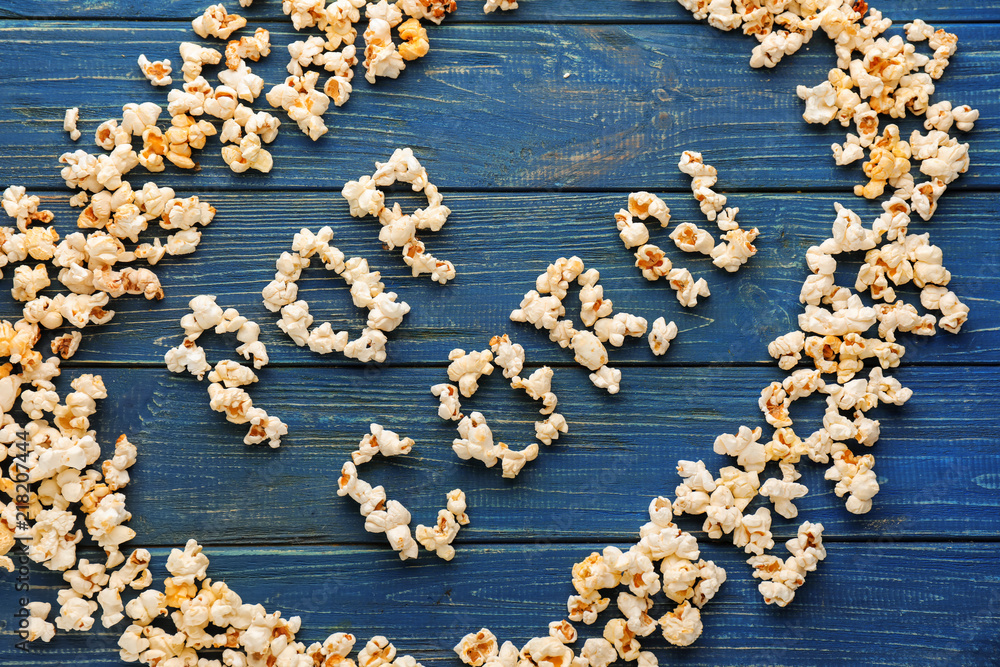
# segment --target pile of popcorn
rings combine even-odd
[[[519,450],[512,449],[504,442],[495,442],[493,434],[481,412],[473,412],[468,416],[462,415],[460,397],[471,398],[479,388],[479,378],[493,374],[494,362],[501,368],[512,389],[522,389],[534,400],[542,402],[541,414],[546,416],[544,420],[534,423],[535,438],[547,447],[568,431],[568,425],[562,414],[554,412],[558,399],[551,389],[553,370],[545,365],[524,378],[520,376],[524,366],[525,354],[522,346],[512,342],[507,333],[490,339],[490,350],[468,352],[461,349],[453,349],[449,355],[448,377],[458,385],[446,383],[436,384],[429,389],[440,401],[438,415],[445,420],[458,421],[457,427],[460,438],[453,440],[452,449],[461,460],[479,460],[490,469],[500,461],[503,478],[515,478],[527,463],[536,459],[539,452],[538,444],[532,443]]]
[[[451,561],[456,553],[452,545],[461,527],[469,523],[465,493],[460,489],[454,489],[446,495],[446,508],[439,511],[436,524],[430,527],[422,525],[416,527],[416,541],[410,529],[411,514],[401,502],[387,498],[383,485],[374,487],[359,477],[357,467],[370,461],[377,453],[386,458],[410,454],[414,444],[411,438],[400,438],[398,434],[372,422],[369,434],[364,436],[349,460],[344,463],[338,482],[338,496],[348,496],[359,504],[367,532],[385,535],[392,549],[398,553],[401,560],[418,558],[418,543],[445,561]]]
[[[386,358],[386,334],[397,328],[411,308],[405,301],[398,301],[396,292],[385,292],[379,271],[370,271],[367,259],[356,257],[345,260],[344,254],[330,243],[333,237],[333,230],[328,225],[315,234],[304,228],[294,236],[291,253],[284,251],[276,262],[275,279],[262,290],[265,308],[273,312],[280,310],[281,316],[278,326],[299,346],[308,346],[314,353],[327,354],[336,351],[363,362],[375,361],[381,364]],[[348,331],[334,332],[330,323],[326,322],[310,329],[314,321],[307,301],[299,299],[297,282],[303,269],[309,267],[313,258],[319,259],[326,268],[341,276],[350,287],[350,293],[355,307],[368,309],[367,323],[360,336],[352,341]]]
[[[701,559],[696,538],[674,525],[670,500],[658,496],[649,505],[650,521],[640,528],[640,540],[626,551],[610,546],[592,554],[572,567],[572,584],[576,592],[567,601],[568,618],[550,622],[547,636],[531,638],[520,650],[509,641],[500,646],[495,635],[487,629],[464,636],[454,649],[461,660],[472,667],[513,667],[524,663],[606,667],[617,660],[636,661],[643,667],[653,667],[659,663],[653,653],[641,650],[640,639],[660,630],[664,638],[675,646],[691,645],[702,633],[701,610],[716,594],[726,579],[726,571],[713,562]],[[610,604],[610,598],[603,595],[604,590],[612,592],[620,587],[615,603],[621,616],[610,619],[604,625],[603,636],[587,639],[577,656],[569,645],[578,642],[579,634],[572,621],[593,625]],[[676,607],[656,620],[649,614],[660,591]]]
[[[622,311],[612,316],[613,302],[604,297],[603,287],[599,285],[600,273],[595,269],[586,270],[583,262],[578,256],[558,259],[547,267],[546,272],[538,276],[535,289],[526,293],[518,308],[511,312],[510,319],[515,322],[527,323],[548,331],[550,340],[573,351],[575,362],[591,371],[590,380],[597,387],[614,394],[620,390],[621,371],[608,366],[608,355],[604,342],[620,348],[627,337],[640,337],[646,334],[648,326],[646,319]],[[648,336],[649,347],[657,355],[664,354],[677,333],[677,326],[661,317],[655,320]],[[572,320],[564,318],[566,312],[564,302],[573,280],[580,284],[581,318],[584,325],[594,330],[575,328]]]
[[[182,317],[180,324],[186,335],[179,345],[168,350],[164,356],[168,370],[177,373],[187,372],[201,380],[208,373],[210,406],[215,411],[224,413],[227,421],[236,424],[250,424],[249,430],[243,441],[248,445],[260,444],[266,440],[271,448],[280,447],[280,438],[288,432],[287,425],[277,417],[268,414],[264,409],[254,406],[250,396],[242,387],[258,382],[258,377],[251,368],[233,360],[222,360],[213,367],[207,360],[205,350],[195,342],[206,331],[214,329],[217,334],[234,333],[240,344],[235,350],[246,360],[252,360],[254,368],[259,370],[270,362],[265,345],[259,340],[260,328],[258,324],[242,316],[233,308],[224,309],[216,303],[216,296],[198,295],[188,303],[192,312]]]
[[[929,242],[929,234],[908,233],[912,213],[929,221],[945,188],[969,168],[969,147],[946,134],[953,126],[962,131],[972,130],[979,111],[946,101],[931,105],[930,98],[957,45],[957,37],[917,19],[905,26],[905,36],[885,37],[893,22],[865,4],[832,0],[769,4],[718,2],[680,0],[696,16],[725,31],[741,27],[762,42],[755,50],[750,65],[771,67],[805,43],[820,28],[834,41],[838,63],[824,82],[811,88],[798,86],[797,95],[805,101],[805,121],[826,124],[835,119],[845,127],[853,123],[859,133],[832,147],[837,164],[849,164],[870,155],[863,169],[870,182],[855,187],[855,195],[875,200],[893,188],[880,216],[868,227],[853,211],[838,204],[830,238],[807,250],[808,275],[798,297],[806,309],[798,318],[798,329],[776,338],[767,349],[789,376],[762,389],[759,406],[767,422],[776,429],[770,442],[760,442],[761,430],[742,427],[737,435],[719,436],[714,450],[736,457],[748,471],[763,472],[766,462],[778,461],[781,477],[765,481],[760,492],[771,499],[779,513],[790,518],[797,514],[792,501],[808,493],[795,466],[805,457],[822,464],[832,463],[826,474],[851,513],[867,513],[879,489],[872,454],[857,454],[850,443],[871,447],[880,437],[880,423],[864,415],[879,404],[903,405],[913,393],[884,371],[898,366],[906,348],[895,339],[897,331],[928,336],[939,328],[958,334],[970,310],[949,287],[951,273],[945,268],[941,249]],[[795,432],[789,412],[792,403],[818,392],[826,397],[823,425],[804,438]],[[915,130],[905,142],[894,123],[880,129],[879,113],[902,119],[909,113],[925,116],[926,136]],[[837,256],[865,252],[854,286],[836,286]],[[924,313],[898,296],[896,289],[911,282],[920,290],[919,298]],[[931,180],[917,184],[911,174],[911,159],[921,162],[920,171]],[[931,57],[916,53],[914,43],[927,40],[934,51]],[[865,370],[866,358],[878,363],[863,379],[854,377]],[[861,297],[867,291],[875,305],[867,306]],[[794,370],[801,360],[814,367]],[[836,382],[824,380],[823,375],[836,375]],[[877,324],[877,335],[866,336]]]
[[[798,86],[797,95],[806,102],[803,117],[808,123],[827,124],[836,119],[844,128],[854,124],[858,134],[848,134],[844,143],[831,145],[837,165],[846,165],[863,159],[867,148],[869,157],[862,167],[868,183],[854,187],[855,194],[872,200],[882,196],[887,187],[893,188],[893,197],[910,201],[912,210],[928,221],[936,209],[937,201],[949,184],[969,169],[969,146],[948,135],[952,127],[964,132],[971,131],[980,113],[967,105],[953,105],[951,101],[931,102],[936,80],[940,79],[957,49],[957,35],[933,27],[919,19],[905,25],[905,35],[885,37],[893,22],[865,3],[852,0],[812,0],[796,2],[757,3],[726,0],[678,0],[699,19],[708,19],[709,24],[721,30],[741,29],[761,42],[752,50],[751,67],[773,67],[785,56],[796,52],[820,29],[834,42],[838,66],[830,70],[826,80],[812,87]],[[925,117],[926,136],[915,130],[906,141],[900,136],[898,126],[890,123],[880,130],[879,114],[902,119],[909,113]],[[929,179],[918,184],[911,173],[911,159],[920,162],[920,172]],[[915,44],[926,40],[932,51],[930,56],[916,52]]]
[[[443,198],[410,148],[394,150],[387,163],[376,162],[375,174],[347,182],[342,189],[342,195],[349,205],[352,217],[376,216],[382,227],[377,238],[390,250],[400,248],[404,263],[411,268],[413,277],[428,273],[433,281],[444,284],[456,277],[455,266],[449,261],[437,259],[426,251],[425,245],[417,237],[417,231],[438,232],[446,222],[451,211],[443,202]],[[384,188],[389,187],[397,182],[408,183],[414,192],[423,192],[428,202],[427,208],[418,208],[410,214],[403,214],[400,205],[386,206]]]

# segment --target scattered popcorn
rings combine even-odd
[[[377,216],[382,226],[379,239],[391,249],[401,246],[404,263],[411,267],[413,278],[427,272],[434,281],[444,284],[456,276],[455,267],[451,262],[439,260],[425,252],[424,244],[417,239],[416,230],[439,231],[452,211],[442,204],[443,199],[436,187],[429,180],[426,170],[415,157],[410,148],[395,150],[387,163],[376,162],[376,170],[373,176],[362,176],[359,180],[346,183],[342,190],[342,195],[348,202],[352,216],[361,217],[368,215]],[[378,188],[390,186],[398,181],[409,183],[414,191],[423,191],[428,201],[427,209],[418,209],[409,215],[403,214],[398,204],[391,207],[385,206],[385,194]]]
[[[725,207],[726,197],[713,191],[711,187],[717,182],[717,171],[714,167],[704,164],[701,153],[692,151],[684,151],[678,164],[679,170],[692,177],[691,189],[694,196],[700,203],[700,208],[709,221],[714,221],[718,213]]]

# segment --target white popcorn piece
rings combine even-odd
[[[551,445],[552,441],[558,440],[560,432],[564,434],[568,432],[568,426],[564,417],[558,413],[553,413],[546,420],[539,422],[535,422],[535,430],[537,439],[546,445]]]
[[[488,14],[497,10],[506,11],[511,11],[518,8],[518,4],[517,0],[486,0],[483,9],[484,13]]]
[[[676,646],[687,646],[691,644],[701,635],[703,628],[700,617],[700,612],[697,607],[693,607],[686,600],[672,611],[661,617],[658,622],[661,627],[664,638],[670,643]]]
[[[73,592],[64,590],[59,592],[60,614],[55,620],[55,626],[64,631],[88,631],[93,627],[94,621],[93,615],[98,607],[98,602],[91,600],[87,600],[67,594]]]
[[[457,7],[455,0],[400,0],[399,5],[401,10],[409,16],[419,19],[428,19],[439,25],[448,13],[454,12]]]
[[[603,293],[603,287],[597,284],[591,285],[588,284],[581,287],[579,295],[581,303],[581,318],[585,326],[593,327],[599,318],[605,318],[610,316],[614,305],[610,299],[605,299]]]
[[[185,82],[192,82],[200,76],[202,68],[206,65],[214,65],[219,63],[222,59],[222,55],[219,51],[190,42],[182,42],[179,46],[179,50],[183,63],[182,70]]]
[[[201,38],[215,37],[221,39],[228,39],[232,33],[246,25],[246,19],[238,15],[228,14],[222,4],[208,6],[203,14],[195,18],[192,22],[192,28]]]
[[[254,133],[248,131],[246,135],[241,139],[238,147],[230,145],[221,147],[223,160],[234,173],[243,173],[249,169],[253,169],[267,174],[273,166],[273,159],[271,153],[262,147],[260,137]]]
[[[15,219],[18,228],[22,233],[26,233],[28,226],[34,223],[48,224],[55,218],[50,211],[37,209],[41,200],[35,195],[28,196],[23,186],[10,186],[4,190],[0,204],[8,216]],[[10,251],[5,251],[8,261],[23,261],[24,257],[20,257],[16,260],[10,256]],[[82,150],[77,152],[87,156]],[[76,154],[64,154],[64,156],[74,155]]]
[[[565,313],[565,308],[557,297],[551,295],[543,297],[535,289],[526,293],[520,304],[519,308],[511,312],[510,319],[515,322],[526,322],[535,325],[536,329],[553,329],[559,320]]]
[[[626,248],[631,248],[645,245],[649,240],[649,232],[645,225],[641,223],[634,222],[631,213],[625,209],[621,209],[615,214],[616,224],[619,231],[619,236]]]
[[[737,435],[724,434],[717,437],[714,444],[714,451],[718,454],[723,454],[737,458],[737,464],[749,472],[758,473],[763,472],[766,462],[764,445],[758,441],[761,436],[761,427],[751,431],[747,426],[741,426]]]
[[[493,356],[491,352],[487,350],[482,352],[474,351],[467,354],[464,350],[454,349],[449,354],[449,359],[451,363],[448,368],[449,379],[454,382],[458,382],[461,393],[464,397],[469,398],[477,391],[479,377],[491,375],[494,369],[492,364]]]
[[[369,83],[374,84],[377,77],[381,76],[395,79],[406,66],[405,62],[391,38],[391,27],[390,23],[380,18],[372,18],[364,33],[365,45],[365,59],[363,63],[366,70],[365,78]]]
[[[628,200],[628,210],[630,214],[637,217],[641,220],[645,220],[650,217],[655,219],[660,222],[661,227],[665,227],[669,224],[670,218],[670,211],[662,199],[648,192],[642,191],[630,193]]]
[[[527,379],[516,376],[511,379],[511,387],[517,389],[524,389],[533,400],[539,400],[543,402],[543,408],[539,411],[543,414],[551,414],[556,406],[558,401],[556,396],[551,390],[551,382],[553,375],[553,369],[543,366],[532,373]]]
[[[594,332],[602,343],[606,342],[618,348],[624,344],[626,336],[633,337],[640,337],[646,334],[648,325],[645,319],[626,313],[618,313],[612,318],[604,317],[596,321],[593,326]]]
[[[523,367],[525,356],[524,349],[520,344],[512,343],[507,333],[500,336],[495,336],[491,338],[490,343],[491,350],[494,356],[494,362],[502,369],[504,377],[509,379],[518,376]]]
[[[605,365],[601,367],[589,375],[591,382],[598,388],[607,390],[609,394],[615,394],[620,391],[621,371],[617,369],[613,369]]]
[[[735,229],[728,232],[723,237],[727,243],[719,244],[709,253],[713,259],[713,264],[730,272],[735,271],[756,253],[756,247],[751,244],[758,235],[758,231],[755,227],[749,230]]]
[[[801,484],[786,481],[775,478],[770,478],[760,487],[759,494],[770,499],[773,504],[777,513],[788,519],[796,518],[798,511],[792,501],[805,496],[808,492],[808,488]]]
[[[144,54],[140,54],[138,61],[138,65],[142,73],[153,86],[166,86],[171,85],[173,81],[170,75],[172,71],[170,59],[154,61],[149,61]]]
[[[37,601],[27,603],[25,609],[28,613],[28,617],[19,629],[22,638],[29,642],[40,640],[47,643],[54,637],[56,629],[54,625],[46,620],[51,610],[51,604]]]
[[[385,457],[389,457],[409,454],[414,444],[413,440],[409,438],[399,438],[398,434],[373,422],[370,426],[370,435],[366,435],[361,441],[357,450],[351,454],[352,460],[356,466],[369,462],[376,453],[380,454]]]
[[[79,119],[79,107],[73,107],[67,109],[65,113],[63,127],[64,131],[69,134],[72,141],[76,141],[80,138],[81,134],[77,127],[77,123]]]
[[[169,370],[176,373],[187,371],[201,380],[207,372],[213,369],[206,359],[204,350],[189,338],[185,338],[181,344],[167,351],[164,358]]]
[[[498,656],[499,652],[496,636],[486,628],[482,628],[479,632],[466,634],[453,649],[461,661],[472,667],[481,667]]]
[[[675,290],[678,301],[685,307],[693,307],[697,305],[698,297],[707,297],[711,295],[708,285],[704,278],[699,278],[696,282],[688,270],[683,268],[674,268],[669,270],[666,276],[671,288]]]
[[[229,41],[225,50],[225,57],[227,68],[231,70],[239,69],[241,62],[246,59],[256,62],[270,54],[270,32],[263,28],[257,28],[253,35],[242,37],[238,40]]]
[[[685,252],[695,252],[707,255],[712,255],[715,247],[714,240],[711,234],[705,230],[692,223],[681,223],[671,232],[670,237],[678,248]]]
[[[650,348],[654,355],[661,356],[666,353],[670,346],[671,341],[676,338],[678,330],[676,324],[672,321],[667,323],[664,317],[659,317],[654,321],[649,334],[648,340]]]

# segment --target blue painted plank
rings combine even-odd
[[[532,194],[446,193],[445,201],[454,212],[442,231],[424,237],[431,252],[455,262],[460,275],[446,287],[422,278],[414,280],[396,252],[384,250],[377,239],[375,219],[352,219],[342,198],[335,192],[282,193],[216,192],[190,188],[170,177],[157,181],[175,186],[180,195],[199,193],[219,210],[196,254],[162,261],[156,268],[168,296],[161,302],[148,302],[139,297],[122,297],[112,306],[120,314],[108,325],[87,331],[76,362],[161,364],[164,353],[182,337],[179,321],[193,296],[204,293],[218,294],[218,302],[260,322],[274,364],[346,364],[342,355],[319,356],[297,346],[276,327],[277,316],[264,309],[259,292],[273,277],[275,259],[291,246],[292,235],[302,227],[333,226],[336,244],[349,256],[364,256],[413,310],[390,338],[387,364],[444,364],[451,348],[484,346],[491,336],[506,330],[527,349],[530,360],[542,363],[571,363],[572,356],[530,325],[510,323],[509,315],[551,260],[576,254],[601,271],[605,294],[617,308],[649,319],[663,316],[676,322],[681,332],[665,357],[654,357],[644,339],[633,339],[609,354],[614,363],[670,365],[756,363],[774,365],[766,350],[767,342],[797,326],[799,288],[806,274],[805,251],[829,235],[837,200],[853,208],[868,222],[882,209],[852,195],[731,194],[743,223],[761,229],[757,255],[735,275],[715,268],[706,258],[677,251],[663,229],[651,227],[651,238],[665,248],[674,262],[707,279],[714,294],[692,309],[682,308],[665,282],[649,283],[635,270],[633,255],[621,246],[612,216],[627,200],[623,193]],[[903,335],[908,363],[1000,363],[1000,250],[988,242],[1000,222],[991,194],[946,193],[932,222],[914,219],[910,231],[931,233],[931,241],[941,246],[953,276],[951,286],[972,309],[969,321],[958,336],[942,332],[932,338]],[[310,302],[314,316],[357,334],[364,325],[341,280],[318,267],[308,268],[301,281],[302,296]],[[68,194],[48,193],[43,203],[56,213],[56,226],[64,235],[74,229],[78,210],[67,206]],[[704,221],[688,193],[664,195],[677,221]],[[860,256],[838,274],[838,284],[853,285]],[[0,315],[8,319],[21,307],[5,294],[0,300]],[[580,323],[576,287],[566,302],[567,316]],[[920,304],[912,284],[899,290],[905,300]],[[405,194],[398,199],[409,209],[421,203]],[[8,270],[0,289],[9,290],[11,274]],[[156,228],[143,235],[150,239],[163,231]],[[427,164],[432,176],[438,163]]]
[[[134,527],[145,544],[170,545],[193,533],[212,544],[242,544],[250,535],[274,544],[383,542],[365,531],[355,503],[336,494],[340,468],[373,421],[416,440],[411,456],[367,464],[361,476],[405,501],[416,523],[432,521],[448,491],[457,487],[466,491],[472,523],[461,535],[473,541],[624,540],[639,528],[651,496],[672,493],[679,481],[674,467],[679,459],[701,459],[716,469],[733,461],[711,451],[716,435],[764,423],[756,404],[762,387],[783,375],[776,369],[626,368],[621,393],[612,397],[591,386],[582,368],[558,368],[552,384],[570,432],[544,451],[513,481],[477,462],[460,462],[451,449],[456,424],[440,420],[429,386],[447,380],[444,368],[264,368],[257,383],[248,389],[256,404],[288,421],[289,433],[279,450],[243,446],[244,427],[230,424],[208,407],[207,383],[165,371],[103,368],[101,372],[112,396],[99,409],[94,425],[105,448],[125,432],[140,451],[128,497]],[[996,367],[901,368],[896,375],[915,395],[903,408],[879,407],[872,416],[882,421],[882,440],[873,448],[881,489],[872,512],[862,517],[848,514],[823,476],[826,466],[805,462],[800,467],[811,494],[799,502],[801,520],[822,521],[832,536],[854,539],[974,538],[1000,535],[1000,439],[995,418],[1000,372]],[[533,440],[537,406],[495,373],[462,409],[482,411],[499,439],[519,449]],[[803,438],[819,426],[823,401],[798,402],[793,413]],[[783,538],[794,534],[796,523],[777,518],[774,531]],[[59,378],[65,386],[77,371]],[[220,348],[209,360],[226,358]]]
[[[668,646],[658,633],[641,640],[643,649],[653,650],[661,664],[702,665],[830,665],[834,664],[983,666],[993,664],[999,644],[994,630],[1000,620],[1000,558],[994,544],[872,543],[828,543],[829,556],[809,578],[786,609],[766,607],[736,549],[707,546],[702,553],[727,569],[729,580],[701,612],[705,632],[695,644],[684,649]],[[349,631],[359,638],[358,648],[375,633],[387,635],[401,653],[411,654],[424,665],[459,665],[451,648],[463,634],[487,625],[502,639],[522,645],[529,637],[546,634],[547,622],[565,618],[571,566],[596,548],[590,544],[541,544],[462,546],[452,563],[426,560],[401,564],[393,555],[369,547],[208,548],[210,578],[225,581],[247,601],[302,618],[301,642],[323,641],[331,631]],[[28,656],[13,650],[10,625],[0,632],[0,662],[9,667],[86,664],[95,667],[119,665],[115,635],[109,630],[58,635],[50,645],[36,644]],[[58,579],[49,573],[34,573],[31,581],[41,599],[54,599]],[[618,614],[613,603],[594,626],[577,625],[581,638],[572,647],[578,652],[586,638],[600,635],[603,623]],[[166,550],[153,550],[154,581],[163,581]],[[651,612],[657,617],[670,609],[662,601]],[[4,608],[2,620],[11,623],[11,609]]]
[[[802,104],[794,93],[796,85],[820,83],[834,63],[831,44],[819,41],[774,70],[752,71],[747,63],[754,39],[701,27],[673,25],[520,25],[430,27],[431,52],[397,79],[371,87],[357,76],[354,97],[325,116],[332,131],[315,145],[292,127],[283,129],[273,147],[275,167],[271,175],[233,175],[220,159],[215,139],[200,159],[197,187],[242,189],[337,188],[401,145],[410,145],[438,168],[433,173],[439,187],[494,190],[635,188],[687,190],[690,180],[676,169],[677,156],[684,149],[700,149],[720,171],[720,188],[805,190],[823,187],[848,192],[861,175],[860,167],[836,167],[830,153],[830,142],[843,140],[843,127],[810,128],[801,120]],[[137,55],[177,58],[177,43],[195,37],[186,23],[0,22],[0,60],[7,64],[0,76],[0,161],[9,180],[40,188],[57,184],[56,159],[62,152],[76,148],[61,129],[65,107],[80,106],[84,148],[98,122],[118,116],[124,102],[166,99],[166,91],[151,89],[134,64]],[[1000,187],[1000,56],[995,45],[995,25],[965,24],[956,27],[961,46],[939,87],[938,98],[979,107],[983,119],[971,137],[973,169],[953,185],[953,189]],[[285,78],[285,45],[300,36],[284,26],[273,31],[274,55],[255,68],[271,86]],[[906,135],[920,124],[910,118],[900,125]]]
[[[458,11],[449,17],[448,23],[469,22],[490,22],[503,23],[604,21],[614,23],[640,21],[653,22],[695,22],[690,14],[674,0],[592,0],[583,4],[569,0],[520,0],[518,11],[484,14],[481,10],[483,0],[460,0]],[[88,20],[126,18],[135,19],[190,18],[202,12],[207,4],[202,0],[170,0],[150,5],[139,0],[21,0],[17,2],[6,0],[0,3],[0,18],[28,17],[69,19],[84,18]],[[964,2],[957,6],[929,3],[919,0],[882,0],[870,4],[897,22],[919,17],[928,22],[972,21],[977,22],[1000,21],[1000,4],[993,0],[974,3]],[[280,4],[276,2],[258,2],[249,8],[230,9],[242,15],[259,19],[288,20],[280,12]]]

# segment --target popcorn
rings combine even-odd
[[[729,243],[717,245],[709,254],[713,257],[713,264],[730,272],[734,272],[752,256],[756,253],[756,249],[751,243],[758,235],[758,231],[755,227],[749,230],[736,229],[729,231],[722,237]]]
[[[448,13],[454,12],[457,7],[455,0],[400,0],[398,4],[403,13],[414,18],[421,19],[428,19],[439,25]]]
[[[270,152],[261,147],[261,138],[254,133],[249,131],[241,140],[238,147],[230,146],[223,146],[222,151],[223,160],[234,173],[242,173],[249,169],[253,169],[267,174],[273,166],[273,159]]]
[[[473,667],[481,667],[493,658],[497,656],[499,651],[495,635],[484,627],[479,632],[466,634],[453,649],[462,662]]]
[[[246,25],[246,19],[238,15],[228,14],[222,4],[208,6],[202,15],[195,18],[192,22],[193,30],[202,38],[214,37],[227,40],[232,33]]]
[[[641,220],[646,220],[649,216],[659,221],[662,227],[666,227],[670,220],[670,210],[660,198],[644,191],[630,193],[628,200],[628,210],[631,215],[637,217]]]
[[[41,202],[37,196],[27,196],[24,186],[10,186],[4,190],[0,203],[8,216],[15,219],[18,228],[22,233],[26,233],[28,226],[36,222],[46,224],[52,222],[54,215],[49,211],[45,210],[39,211],[38,207]]]
[[[693,643],[701,634],[703,628],[700,617],[700,611],[685,601],[672,611],[661,617],[658,621],[662,629],[663,635],[667,641],[676,646],[687,646]]]
[[[427,32],[416,18],[410,18],[397,27],[398,33],[401,40],[403,40],[397,49],[400,55],[404,60],[409,61],[415,60],[426,55],[429,50],[429,44]]]
[[[170,59],[166,59],[152,62],[148,60],[144,54],[140,54],[138,61],[138,66],[145,77],[150,81],[153,86],[165,86],[173,84],[170,75],[172,71]]]
[[[500,336],[494,336],[490,341],[490,346],[494,356],[494,361],[503,371],[504,378],[513,378],[517,376],[523,367],[525,358],[524,349],[520,344],[512,343],[507,333]]]
[[[681,223],[671,232],[670,237],[678,248],[685,252],[696,252],[707,255],[712,255],[714,248],[714,240],[710,233],[703,229],[692,223]]]
[[[449,379],[458,383],[461,392],[464,397],[469,398],[478,390],[478,379],[484,375],[490,375],[494,369],[491,363],[493,356],[490,351],[479,352],[475,351],[466,354],[464,350],[456,349],[450,352],[448,357],[451,362],[448,368]]]
[[[670,341],[677,337],[677,325],[672,322],[667,324],[666,319],[662,317],[658,317],[653,322],[653,326],[649,333],[649,348],[655,355],[660,356],[666,353],[670,346]]]
[[[652,244],[647,244],[640,247],[635,254],[636,259],[635,266],[640,269],[643,277],[650,281],[655,281],[662,277],[668,276],[672,269],[671,261],[665,257],[665,253],[657,246]]]
[[[690,273],[687,269],[675,268],[669,270],[666,276],[671,288],[676,291],[677,298],[683,307],[693,307],[697,305],[698,297],[706,297],[710,296],[710,291],[704,277],[695,281]]]
[[[701,153],[692,151],[684,151],[678,164],[679,170],[692,177],[691,189],[694,196],[700,203],[700,208],[709,221],[714,221],[718,213],[725,207],[726,197],[713,191],[710,187],[717,182],[717,171],[714,167],[704,164]]]
[[[627,210],[621,209],[615,216],[616,220],[616,224],[619,231],[619,236],[626,248],[630,248],[640,246],[644,246],[649,240],[649,235],[648,230],[644,224],[633,222],[632,216]]]
[[[546,420],[539,422],[535,422],[535,426],[536,438],[546,445],[551,445],[552,441],[558,439],[560,433],[564,433],[568,432],[568,426],[563,416],[558,413],[553,413]]]
[[[77,128],[77,124],[79,117],[79,107],[74,107],[66,110],[64,120],[63,128],[65,132],[69,133],[71,140],[76,141],[80,138],[81,134]]]
[[[559,299],[554,296],[548,296],[542,297],[535,289],[526,293],[520,304],[520,308],[511,312],[510,319],[515,322],[523,322],[534,324],[537,329],[554,329],[557,322],[565,313],[565,309]]]
[[[498,9],[504,11],[511,11],[518,8],[517,0],[486,0],[484,7],[484,13],[489,14]]]
[[[191,82],[199,77],[203,66],[217,64],[221,61],[222,55],[219,51],[190,42],[183,42],[178,46],[183,63],[182,70],[185,82]]]
[[[774,505],[777,513],[788,519],[796,518],[798,511],[792,502],[794,499],[804,497],[808,492],[808,488],[801,484],[780,480],[776,478],[772,478],[765,481],[758,491],[760,495],[769,498]]]
[[[390,33],[391,29],[390,23],[380,18],[372,18],[364,34],[365,46],[365,59],[363,64],[366,69],[365,79],[373,85],[377,77],[381,76],[395,79],[406,66],[403,58],[392,41]]]
[[[98,602],[68,595],[66,590],[59,592],[60,612],[59,617],[55,619],[55,626],[64,631],[88,631],[93,627],[94,619],[92,615],[98,608]]]
[[[238,40],[230,41],[225,49],[226,65],[229,70],[238,70],[241,60],[248,59],[256,62],[270,54],[270,32],[263,28],[257,28],[252,36],[244,36]]]
[[[24,640],[31,642],[41,640],[47,643],[55,636],[55,625],[46,621],[51,609],[51,604],[35,601],[29,603],[24,607],[28,614],[27,619],[20,624],[19,632]]]

